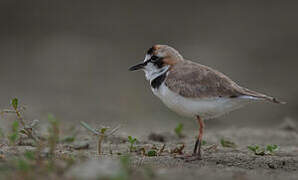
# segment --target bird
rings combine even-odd
[[[185,59],[177,50],[170,46],[166,45],[153,45],[146,53],[144,61],[141,62],[129,68],[129,71],[144,70],[146,79],[149,81],[152,92],[156,96],[171,110],[185,117],[194,118],[197,120],[199,126],[198,135],[196,139],[193,152],[190,157],[195,157],[195,159],[202,159],[201,147],[202,143],[204,127],[204,121],[210,119],[217,118],[232,111],[240,108],[252,102],[263,101],[267,101],[279,104],[285,104],[285,102],[280,101],[275,98],[243,87],[239,85],[224,74],[210,67]]]

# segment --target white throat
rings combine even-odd
[[[145,75],[147,80],[151,82],[152,80],[165,73],[170,67],[169,65],[165,66],[164,67],[159,69],[155,67],[152,63],[148,63],[144,69]]]
[[[143,70],[144,70],[145,74],[147,80],[151,82],[154,79],[167,71],[170,67],[169,65],[165,66],[161,68],[157,68],[153,63],[149,62],[148,62],[146,66],[145,66]],[[146,55],[144,61],[145,62],[150,60],[151,59],[151,55],[147,54]]]

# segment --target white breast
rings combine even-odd
[[[160,98],[165,105],[175,112],[183,116],[190,117],[194,117],[199,116],[204,119],[209,119],[218,117],[227,113],[231,111],[239,108],[247,104],[250,100],[246,98],[211,98],[205,99],[191,98],[186,98],[172,91],[163,83],[158,89],[152,89],[153,93]]]

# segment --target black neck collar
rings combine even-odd
[[[166,75],[168,71],[165,71],[165,72],[157,77],[150,82],[152,83],[150,83],[152,88],[157,89],[160,87],[160,86],[164,81],[166,77]]]

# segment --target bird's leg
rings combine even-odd
[[[196,141],[193,154],[198,156],[199,159],[201,159],[201,147],[203,134],[204,124],[203,120],[198,116],[197,115],[197,119],[199,126],[199,134]]]
[[[196,141],[193,153],[192,155],[188,155],[183,157],[179,157],[177,158],[181,158],[187,161],[187,162],[199,160],[201,159],[201,147],[203,134],[204,124],[202,119],[198,116],[197,115],[197,119],[199,126],[199,134]]]

